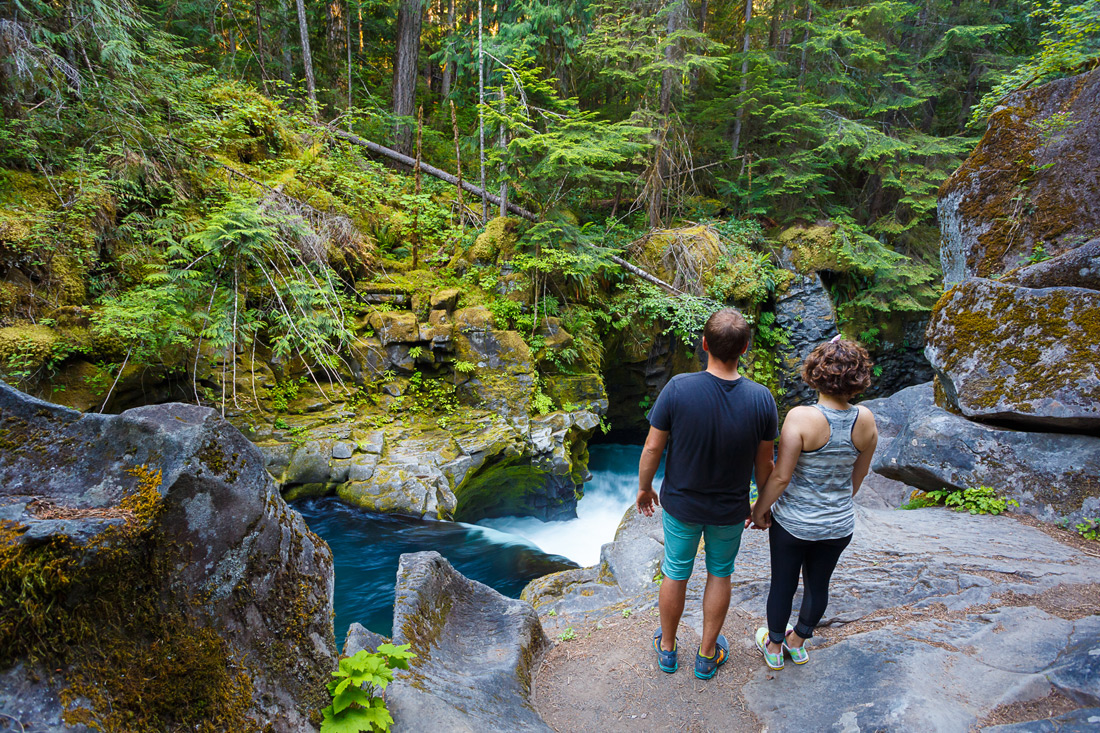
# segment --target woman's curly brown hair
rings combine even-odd
[[[838,340],[818,345],[805,360],[801,372],[802,380],[812,388],[828,395],[848,399],[861,393],[870,386],[872,363],[865,348],[857,343],[846,340]]]

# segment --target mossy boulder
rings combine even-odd
[[[455,328],[463,332],[474,330],[486,331],[495,328],[495,322],[491,311],[483,306],[474,306],[460,309],[454,312],[453,320]]]
[[[409,344],[419,342],[419,325],[416,317],[412,312],[404,311],[386,311],[372,313],[368,321],[379,337],[383,346],[387,346],[391,344]]]
[[[7,600],[0,610],[0,666],[26,678],[25,692],[14,708],[0,695],[0,714],[32,730],[45,721],[20,718],[41,694],[60,696],[59,723],[105,730],[315,731],[316,711],[329,699],[324,685],[336,663],[332,632],[332,557],[328,548],[285,503],[265,470],[262,454],[211,409],[179,404],[144,407],[115,416],[80,413],[32,398],[0,383],[0,594]]]
[[[777,240],[785,249],[791,265],[799,274],[808,275],[822,271],[845,272],[851,270],[851,263],[845,261],[842,255],[843,251],[834,238],[837,230],[836,224],[826,219],[812,224],[798,224],[785,229],[778,235]]]
[[[467,256],[470,261],[479,264],[491,264],[497,262],[509,260],[514,252],[517,243],[520,220],[513,217],[496,217],[487,223],[485,229],[476,239]]]
[[[456,308],[458,301],[462,294],[462,291],[456,288],[447,288],[435,292],[431,297],[430,302],[430,309],[433,311],[441,310],[450,313]]]
[[[455,334],[453,340],[457,360],[476,365],[468,381],[459,388],[464,400],[469,404],[523,420],[530,411],[532,395],[536,380],[533,358],[528,346],[520,334],[514,331],[490,330],[470,330]],[[456,326],[462,330],[456,319]]]
[[[938,207],[942,236],[941,258],[946,285],[974,276],[991,277],[1017,267],[1041,246],[1048,255],[1059,255],[1100,233],[1100,120],[1095,113],[1100,107],[1100,68],[1009,95],[992,112],[985,135],[965,162],[941,187]]]
[[[37,373],[50,360],[56,346],[61,340],[58,332],[47,326],[36,324],[24,324],[0,329],[0,374],[17,379]]]
[[[999,280],[1003,282],[1029,288],[1068,287],[1077,287],[1100,290],[1100,238],[1096,238],[1057,257],[1011,271]]]
[[[962,282],[945,294],[935,308],[927,332],[926,354],[939,379],[948,406],[965,417],[1039,428],[1091,432],[1100,431],[1100,363],[1096,357],[1100,346],[1100,291],[1072,287],[1033,289],[977,278]]]

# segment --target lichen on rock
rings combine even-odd
[[[1094,431],[1100,429],[1100,368],[1095,357],[1100,340],[1100,291],[1069,287],[1033,289],[982,279],[972,279],[957,285],[938,302],[928,328],[926,352],[950,406],[969,418],[1000,421],[1043,429]]]

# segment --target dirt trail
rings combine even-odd
[[[575,629],[576,639],[557,643],[544,662],[536,678],[535,704],[545,721],[557,731],[688,731],[695,733],[714,731],[760,731],[764,727],[746,708],[740,689],[764,665],[750,638],[754,621],[737,609],[731,609],[723,632],[730,641],[730,659],[709,682],[695,678],[693,672],[694,657],[699,641],[697,634],[683,623],[679,635],[679,671],[670,675],[658,670],[652,646],[652,634],[659,624],[656,609],[636,613],[629,617]]]

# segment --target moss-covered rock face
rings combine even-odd
[[[946,400],[965,417],[1010,422],[1017,425],[1080,431],[1100,431],[1100,364],[1096,358],[1100,344],[1100,292],[1078,288],[1029,289],[983,279],[972,279],[960,284],[944,295],[934,311],[927,333],[927,355],[938,376]]]
[[[1100,69],[1010,95],[994,111],[983,139],[959,169],[940,188],[939,214],[943,237],[941,257],[946,285],[974,276],[990,277],[1014,268],[1029,257],[1036,247],[1043,247],[1048,255],[1058,255],[1100,233],[1100,121],[1094,111],[1100,107]]]
[[[0,667],[24,664],[29,698],[58,693],[63,721],[103,730],[310,731],[327,696],[324,686],[335,660],[331,623],[332,556],[327,547],[285,504],[266,472],[260,452],[210,409],[181,405],[145,407],[116,416],[86,415],[38,401],[0,383],[0,594],[8,601],[0,609]],[[8,720],[35,706],[21,704],[0,710]],[[29,728],[41,720],[22,720]]]

